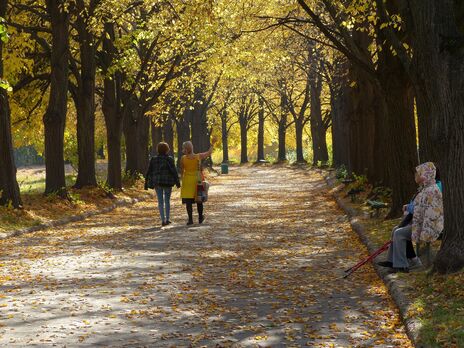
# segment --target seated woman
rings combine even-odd
[[[414,211],[412,224],[402,227],[394,227],[392,234],[392,243],[388,252],[387,261],[377,263],[381,266],[393,268],[395,272],[409,272],[409,268],[406,250],[406,246],[408,241],[416,242],[421,241],[427,242],[436,240],[443,229],[444,222],[442,194],[436,183],[436,170],[435,165],[431,162],[426,162],[416,167],[415,178],[416,182],[419,186],[419,190],[414,200]]]
[[[412,241],[407,241],[407,246],[406,251],[410,270],[411,269],[418,268],[422,266],[422,262],[417,256],[414,249]],[[412,223],[412,221],[414,210],[414,199],[417,194],[415,194],[409,204],[403,206],[403,211],[407,214],[404,218],[402,222],[400,223],[399,227],[403,227],[407,225]],[[436,184],[441,192],[443,192],[441,178],[439,168],[435,165],[436,169],[435,180]]]

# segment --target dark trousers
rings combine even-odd
[[[187,202],[186,205],[189,221],[193,221],[193,203],[191,202]],[[197,203],[197,209],[199,217],[199,218],[203,216],[203,203]]]
[[[406,248],[406,255],[408,259],[411,259],[416,257],[418,255],[416,255],[412,241],[407,241]]]
[[[406,257],[409,259],[415,258],[417,256],[415,252],[413,244],[411,240],[408,240],[406,243]],[[412,223],[413,218],[413,214],[409,213],[410,214],[406,215],[400,223],[398,227],[404,227]]]

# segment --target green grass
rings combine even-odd
[[[45,178],[38,178],[33,176],[27,177],[22,177],[18,176],[18,183],[20,187],[21,194],[34,194],[43,193],[45,189]],[[72,186],[76,179],[76,175],[70,174],[65,176],[66,184],[67,187]]]
[[[405,282],[406,287],[404,289],[406,295],[413,303],[407,314],[408,317],[418,319],[421,323],[418,338],[418,347],[453,347],[457,348],[464,347],[464,272],[444,276],[440,275],[429,275],[427,269],[422,271],[399,275],[400,279]],[[394,226],[398,225],[401,219],[389,220],[384,220],[382,216],[378,218],[367,218],[368,207],[363,204],[365,196],[357,203],[346,202],[352,207],[364,213],[361,222],[364,226],[370,240],[379,246],[389,240]],[[346,187],[339,195],[345,196],[348,189]],[[432,245],[436,249],[439,243]]]
[[[412,314],[420,318],[422,325],[419,336],[420,343],[427,347],[464,347],[464,286],[463,282],[464,276],[463,272],[455,275],[429,277],[425,274],[419,274],[412,279],[415,287],[420,290],[412,308]]]

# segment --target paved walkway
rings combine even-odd
[[[410,347],[395,308],[370,265],[347,280],[341,279],[342,271],[366,253],[341,212],[327,193],[323,179],[314,172],[285,168],[248,167],[232,169],[230,174],[215,179],[210,193],[211,199],[205,207],[207,219],[204,225],[185,226],[186,216],[177,194],[173,197],[172,226],[160,229],[153,201],[92,218],[80,223],[0,242],[0,346],[48,347],[106,346],[117,347],[302,347]]]

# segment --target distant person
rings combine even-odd
[[[168,155],[170,149],[168,144],[164,142],[160,142],[157,146],[157,151],[158,155],[151,158],[148,170],[145,179],[145,191],[149,188],[154,188],[156,192],[159,210],[162,226],[165,226],[171,224],[170,217],[170,199],[173,185],[176,185],[179,189],[180,183],[178,174],[173,157]]]
[[[397,272],[409,272],[409,266],[407,256],[407,245],[408,241],[416,242],[421,241],[429,242],[436,240],[442,231],[444,223],[442,194],[440,189],[436,182],[436,166],[431,162],[426,162],[416,167],[415,180],[419,187],[418,192],[414,199],[413,208],[412,223],[402,227],[394,227],[392,234],[392,243],[388,252],[387,261],[377,263],[381,266],[393,268]]]
[[[183,157],[181,157],[180,168],[181,177],[182,181],[181,192],[182,203],[186,205],[188,216],[187,226],[193,224],[193,204],[197,203],[197,207],[199,223],[202,224],[205,218],[203,210],[203,203],[200,202],[196,202],[197,184],[201,175],[201,160],[205,159],[211,155],[213,150],[212,145],[207,152],[196,154],[195,155],[192,142],[187,141],[182,144]]]

